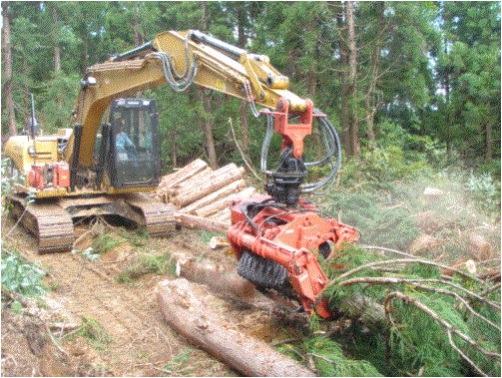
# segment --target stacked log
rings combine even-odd
[[[161,178],[161,182],[154,196],[162,202],[172,204],[178,209],[176,218],[179,224],[188,228],[223,232],[227,230],[230,225],[230,207],[233,201],[249,198],[257,192],[255,188],[247,186],[244,177],[245,169],[232,163],[215,170],[211,169],[203,160],[197,159],[186,166]]]

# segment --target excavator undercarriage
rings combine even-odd
[[[72,250],[75,240],[74,223],[83,220],[98,217],[102,217],[111,221],[119,219],[120,224],[129,224],[135,227],[144,227],[149,235],[155,237],[166,237],[175,230],[176,225],[173,208],[169,204],[160,203],[141,193],[134,193],[118,196],[106,196],[108,195],[39,200],[31,203],[27,201],[28,197],[17,195],[10,195],[7,199],[9,207],[14,218],[29,232],[37,239],[39,253],[63,252]]]

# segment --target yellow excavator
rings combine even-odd
[[[70,251],[74,242],[74,220],[99,215],[114,215],[140,226],[145,226],[149,235],[167,235],[175,226],[172,208],[168,205],[156,202],[143,193],[156,189],[159,182],[160,172],[158,117],[154,100],[143,98],[128,98],[135,93],[166,83],[176,91],[183,91],[193,84],[248,101],[254,115],[259,115],[256,105],[264,106],[268,123],[262,155],[261,166],[267,176],[266,191],[279,202],[294,206],[300,193],[313,191],[333,178],[339,165],[340,151],[338,138],[326,115],[314,108],[310,100],[301,98],[288,90],[289,80],[270,65],[268,56],[253,54],[196,30],[163,32],[144,45],[114,56],[105,62],[91,66],[86,70],[70,121],[71,128],[60,129],[56,135],[48,136],[26,135],[13,136],[6,142],[4,152],[24,179],[9,198],[13,213],[22,220],[22,224],[38,238],[39,252]],[[322,158],[308,163],[303,156],[304,138],[311,133],[314,118],[319,122],[319,133],[326,151]],[[280,162],[275,172],[267,169],[268,148],[274,131],[279,133],[283,139]],[[303,183],[309,166],[327,163],[331,168],[330,173],[318,183]]]

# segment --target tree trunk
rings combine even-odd
[[[378,9],[377,39],[374,43],[374,47],[372,55],[372,62],[368,89],[365,98],[365,105],[367,133],[370,149],[376,149],[376,139],[374,123],[377,110],[380,104],[379,96],[376,91],[380,76],[381,51],[384,37],[383,35],[385,25],[383,23],[385,2],[375,2],[374,6]]]
[[[165,188],[169,188],[189,179],[194,176],[198,174],[202,171],[207,168],[207,163],[200,159],[196,159],[189,164],[178,170],[168,175],[162,177],[160,186]]]
[[[220,170],[214,172],[205,182],[195,186],[188,186],[183,188],[183,191],[179,192],[172,202],[174,204],[179,208],[182,208],[235,181],[241,179],[245,171],[244,168],[239,168],[226,171],[226,172],[219,173]]]
[[[211,168],[216,169],[218,168],[216,151],[214,139],[213,134],[213,123],[211,115],[212,111],[211,100],[211,95],[207,93],[204,89],[202,92],[202,97],[203,105],[205,113],[204,120],[204,133],[206,141],[206,148],[208,156],[209,164]]]
[[[240,110],[240,119],[241,141],[241,147],[244,154],[245,158],[249,160],[249,136],[248,113],[248,103],[245,101],[241,101]]]
[[[349,53],[345,35],[346,23],[344,19],[345,9],[346,5],[340,2],[333,7],[334,9],[338,8],[343,9],[339,12],[335,12],[335,16],[337,21],[337,26],[339,35],[340,61],[342,67],[341,78],[341,108],[340,112],[341,130],[341,135],[342,143],[345,153],[349,156],[353,155],[350,140],[350,121],[349,102],[348,79],[348,73],[347,69],[348,63],[348,57]]]
[[[352,1],[347,1],[346,13],[348,32],[348,49],[349,53],[348,58],[349,69],[348,78],[348,89],[347,89],[349,100],[349,135],[352,155],[356,156],[360,155],[360,145],[359,126],[356,113],[357,89],[356,85],[357,71],[357,51],[355,29],[354,2]]]
[[[59,20],[57,8],[57,4],[53,4],[51,8],[51,16],[53,24],[52,26],[56,35],[54,39],[54,48],[53,52],[54,68],[54,72],[57,73],[61,71],[61,50],[59,46],[59,38],[56,34],[59,34],[58,26]]]
[[[192,258],[182,261],[178,258],[177,267],[179,271],[179,276],[187,279],[193,282],[204,284],[209,286],[217,292],[225,295],[229,294],[238,297],[251,299],[254,296],[258,296],[258,293],[252,283],[238,275],[236,269],[228,270],[221,266],[218,266],[206,260]]]
[[[10,33],[10,16],[9,2],[3,2],[1,3],[3,17],[2,40],[2,53],[3,81],[4,81],[3,94],[5,98],[5,102],[9,135],[13,136],[17,134],[15,115],[13,93],[12,61],[12,57]]]
[[[492,133],[493,129],[491,121],[486,124],[485,133],[485,147],[484,162],[488,164],[491,163],[492,159]]]
[[[174,281],[162,281],[157,288],[157,298],[164,317],[171,327],[193,343],[224,362],[245,376],[265,376],[269,377],[276,376],[280,377],[291,376],[315,376],[314,372],[300,365],[292,359],[276,351],[264,342],[259,341],[240,332],[231,329],[215,316],[208,312],[207,307],[194,296],[190,283],[185,279],[179,279]]]
[[[241,189],[245,186],[245,181],[241,179],[233,182],[212,193],[209,195],[204,197],[181,209],[181,211],[188,213],[192,213],[199,209],[200,209],[211,204],[236,192]]]

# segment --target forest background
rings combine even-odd
[[[35,95],[36,114],[45,135],[67,126],[81,78],[87,67],[150,40],[160,31],[198,29],[253,52],[269,55],[273,65],[290,78],[292,90],[301,96],[312,98],[317,107],[327,113],[341,135],[346,157],[372,160],[387,164],[415,163],[447,166],[453,163],[500,177],[500,2],[179,2],[2,2],[2,138],[21,132],[31,113],[30,92]],[[162,134],[163,167],[167,171],[202,156],[214,167],[233,161],[240,161],[241,157],[229,133],[229,119],[233,120],[242,149],[257,164],[264,129],[262,119],[255,119],[244,102],[193,86],[184,94],[175,93],[167,87],[159,87],[142,95],[157,98]]]
[[[501,149],[500,106],[500,2],[157,2],[78,2],[2,1],[2,140],[21,132],[31,117],[31,93],[35,98],[35,113],[45,135],[70,126],[69,119],[85,68],[151,40],[159,31],[197,29],[255,53],[269,55],[272,65],[290,78],[291,90],[302,97],[310,97],[318,108],[327,114],[341,136],[344,153],[342,166],[334,184],[314,198],[320,209],[361,231],[360,247],[347,255],[353,270],[376,257],[371,251],[380,248],[402,250],[449,265],[472,258],[480,268],[490,260],[500,267],[500,153]],[[258,168],[266,120],[252,117],[248,103],[192,85],[185,93],[176,93],[166,85],[142,92],[142,96],[156,98],[160,115],[162,164],[165,174],[197,158],[206,159],[213,168],[232,162],[242,165],[247,158]],[[383,360],[388,343],[379,335],[362,334],[358,343],[344,341],[342,345],[354,346],[349,355],[370,361],[378,370],[368,370],[368,366],[349,364],[352,370],[343,370],[343,354],[331,344],[315,341],[302,347],[336,360],[338,364],[324,366],[324,376],[396,375],[467,376],[474,374],[500,376],[500,364],[486,358],[486,354],[468,350],[476,359],[467,366],[440,327],[432,325],[429,317],[411,316],[403,310],[401,321],[412,325],[396,331],[396,355],[391,362]],[[500,328],[484,328],[461,312],[452,299],[447,301],[437,293],[420,299],[439,312],[444,319],[468,327],[474,338],[492,351],[500,352]],[[367,295],[381,302],[385,295],[375,280],[364,289]],[[500,324],[500,310],[485,312],[495,325]],[[403,291],[408,295],[418,295],[405,281]],[[277,155],[280,149],[279,137],[272,142]],[[500,304],[500,288],[491,294]],[[2,265],[9,268],[2,249]],[[423,279],[425,272],[410,272]],[[353,282],[354,293],[362,290]],[[232,126],[238,136],[234,140]]]
[[[405,250],[420,233],[414,214],[421,212],[423,203],[417,200],[429,186],[452,194],[452,206],[429,218],[448,218],[453,208],[462,210],[443,221],[465,231],[482,224],[498,225],[500,221],[501,128],[500,53],[500,2],[149,2],[23,2],[9,1],[2,4],[2,140],[23,130],[31,116],[31,93],[35,99],[35,112],[44,134],[54,133],[60,127],[72,127],[69,120],[86,67],[151,40],[156,34],[166,30],[198,29],[251,52],[268,55],[273,66],[290,78],[291,90],[301,97],[310,97],[318,108],[325,112],[340,134],[343,150],[343,163],[334,185],[318,195],[316,201],[340,219],[360,229],[364,241]],[[156,99],[160,117],[162,165],[165,174],[197,158],[205,159],[213,168],[232,162],[244,165],[244,158],[258,168],[266,124],[264,117],[254,118],[247,102],[193,85],[184,93],[174,92],[168,85],[145,91],[140,95]],[[272,141],[268,162],[277,162],[281,141],[277,135]],[[326,173],[321,167],[310,171],[308,181]],[[500,232],[496,232],[494,244],[500,249]],[[451,259],[459,256],[455,246]],[[434,235],[444,241],[444,235]]]

